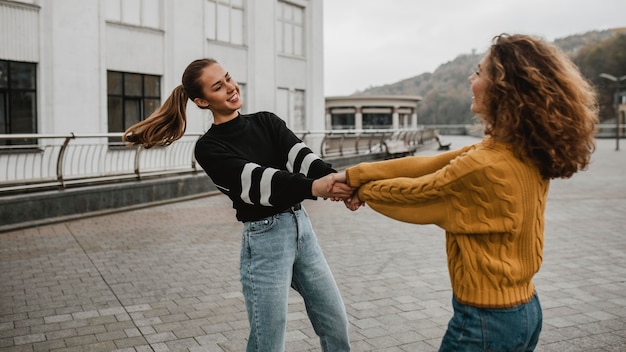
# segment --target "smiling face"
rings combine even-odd
[[[205,67],[200,78],[204,98],[195,98],[194,103],[201,108],[208,108],[213,112],[215,124],[226,122],[238,115],[238,111],[242,106],[243,102],[240,96],[240,89],[237,83],[223,67],[218,63],[214,63]]]
[[[477,69],[468,79],[471,85],[471,89],[473,94],[472,98],[471,111],[476,114],[482,114],[486,113],[485,92],[487,86],[489,82],[486,76],[487,55],[485,56],[478,65]]]

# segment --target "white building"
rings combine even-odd
[[[0,0],[0,134],[30,133],[49,134],[120,132],[154,110],[180,82],[183,70],[193,59],[211,57],[223,64],[241,85],[245,112],[267,110],[278,113],[293,130],[324,130],[324,126],[322,0]],[[188,132],[205,132],[212,122],[209,112],[202,111],[191,104],[188,109]]]
[[[366,129],[417,129],[418,125],[417,107],[418,103],[422,100],[422,96],[404,95],[354,95],[352,96],[346,96],[326,97],[326,125],[330,129],[336,130],[341,129],[354,129],[359,130]]]

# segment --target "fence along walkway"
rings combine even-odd
[[[190,133],[167,147],[155,147],[148,149],[141,147],[126,147],[121,141],[121,133],[95,134],[72,134],[65,135],[25,134],[0,134],[0,195],[28,191],[61,188],[134,179],[140,180],[144,178],[197,172],[199,169],[193,154],[195,143],[201,134]],[[361,131],[351,130],[339,131],[295,132],[302,139],[312,136],[322,140],[319,150],[321,157],[337,157],[371,153],[406,154],[414,152],[418,144],[422,144],[425,139],[433,139],[432,130],[365,130]]]

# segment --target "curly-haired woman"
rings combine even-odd
[[[570,60],[557,48],[543,40],[525,35],[502,35],[495,37],[488,51],[469,80],[473,94],[471,109],[484,125],[485,138],[476,144],[430,157],[417,156],[372,163],[362,163],[335,176],[336,182],[345,182],[354,187],[360,187],[347,206],[353,210],[366,203],[377,212],[398,220],[418,224],[435,224],[446,230],[446,248],[453,295],[452,303],[454,311],[439,351],[532,351],[537,344],[542,322],[542,313],[533,280],[542,263],[544,236],[544,215],[550,179],[571,177],[574,173],[587,167],[595,147],[594,135],[597,118],[597,106],[593,89]]]

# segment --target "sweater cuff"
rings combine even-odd
[[[356,167],[352,167],[345,170],[346,178],[346,182],[349,186],[354,187],[360,187],[361,185],[361,179],[360,181],[358,166],[354,166]]]
[[[307,199],[317,200],[317,197],[312,195],[312,189],[313,181],[315,180],[308,178],[304,178],[304,182],[306,185],[306,187],[304,187],[305,191],[302,198]]]

